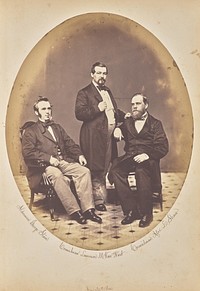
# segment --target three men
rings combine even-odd
[[[105,86],[108,70],[105,64],[97,62],[91,67],[91,77],[92,79],[90,84],[78,92],[75,108],[76,119],[83,121],[80,133],[80,146],[87,160],[88,166],[91,172],[93,189],[94,201],[96,209],[100,211],[106,211],[105,200],[106,202],[106,175],[110,165],[111,160],[115,157],[117,157],[117,150],[116,141],[113,136],[113,130],[115,129],[117,122],[120,122],[124,120],[125,113],[119,110],[112,94],[109,88]]]
[[[123,123],[120,127],[121,131],[119,137],[123,136],[125,143],[125,154],[114,161],[109,174],[110,183],[114,183],[125,216],[121,223],[124,225],[132,223],[135,220],[140,219],[139,227],[146,227],[153,221],[153,210],[152,196],[154,189],[154,182],[156,177],[156,183],[161,186],[161,182],[159,183],[160,174],[159,163],[160,159],[166,155],[168,151],[168,141],[161,122],[148,113],[148,102],[147,98],[141,94],[137,94],[132,97],[131,103],[132,105],[132,117],[125,119]],[[135,171],[136,185],[137,189],[136,196],[130,188],[128,181],[128,173]],[[117,137],[118,132],[115,136]]]
[[[81,148],[69,137],[61,126],[52,122],[52,106],[47,98],[42,98],[37,101],[34,106],[35,113],[38,117],[38,121],[32,126],[26,130],[22,140],[23,154],[25,161],[37,159],[46,161],[49,165],[45,169],[47,176],[51,181],[57,194],[68,214],[80,224],[85,224],[87,219],[100,223],[102,222],[101,218],[95,214],[94,208],[100,211],[106,211],[106,177],[111,161],[113,161],[109,174],[109,179],[115,186],[125,216],[121,223],[124,225],[132,223],[135,219],[140,219],[139,227],[147,227],[153,221],[153,214],[152,193],[161,191],[160,159],[168,153],[168,141],[161,122],[148,113],[148,98],[140,94],[135,94],[132,99],[132,116],[128,117],[128,115],[118,109],[110,89],[105,86],[108,69],[104,64],[97,62],[91,68],[92,83],[78,92],[75,109],[76,119],[83,121],[80,134],[80,142]],[[31,168],[27,175],[30,187],[34,187],[41,179],[41,173]],[[116,138],[121,140],[123,136],[125,143],[125,155],[117,159],[117,151]],[[137,195],[133,194],[128,182],[129,173],[135,171]],[[79,200],[79,204],[69,186],[69,176],[73,178]],[[123,122],[120,128],[116,127],[118,122]]]
[[[71,218],[81,224],[85,224],[87,219],[99,223],[103,222],[101,218],[95,214],[90,171],[85,166],[87,162],[81,151],[79,146],[71,139],[60,125],[53,122],[52,117],[52,107],[48,99],[42,96],[34,105],[34,112],[38,117],[38,121],[33,125],[27,128],[22,138],[22,152],[25,162],[37,160],[44,160],[48,165],[45,170],[47,176],[51,181],[56,192],[66,211]],[[29,182],[30,188],[33,188],[39,184],[42,176],[42,172],[30,167],[28,170],[27,177]],[[70,188],[70,181],[69,176],[72,177],[76,190],[79,200],[79,204]]]

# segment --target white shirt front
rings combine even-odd
[[[102,89],[101,91],[98,89],[96,84],[94,82],[94,84],[101,96],[104,102],[106,102],[107,108],[105,109],[105,113],[108,120],[108,124],[112,125],[115,124],[114,110],[114,106],[113,105],[109,94],[108,91]]]
[[[56,137],[55,136],[53,130],[51,126],[48,126],[47,130],[49,131],[55,141],[56,141]]]
[[[145,113],[142,118],[143,119],[135,120],[135,127],[138,133],[142,130],[146,121],[148,115],[149,114]]]

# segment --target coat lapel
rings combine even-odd
[[[150,118],[150,117],[149,114],[142,129],[139,133],[137,131],[135,127],[135,124],[133,118],[128,118],[127,121],[127,129],[130,133],[130,134],[134,136],[139,135],[139,136],[144,134],[144,133],[149,131],[151,125]]]
[[[135,127],[134,121],[132,117],[131,117],[127,119],[127,124],[126,122],[127,126],[127,129],[131,135],[135,136],[139,134],[138,133]]]
[[[48,128],[46,128],[39,122],[38,121],[38,126],[41,132],[45,138],[47,138],[53,142],[56,143],[56,142],[51,134],[47,129]]]
[[[150,131],[150,128],[151,124],[149,114],[142,129],[138,134],[139,135],[143,135],[145,133]]]
[[[102,101],[102,98],[100,94],[92,82],[91,84],[91,88],[92,92],[96,99],[100,102]]]

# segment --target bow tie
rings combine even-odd
[[[139,121],[144,120],[146,119],[143,117],[139,118],[134,119],[133,117],[134,122],[135,121],[141,120]]]
[[[96,87],[100,90],[99,91],[105,90],[103,91],[109,91],[108,87],[104,86],[98,86]]]
[[[134,122],[140,120],[138,121],[145,120],[146,119],[146,115],[144,116],[139,117],[141,118],[136,118],[134,119],[133,117]]]
[[[48,127],[53,125],[54,123],[54,121],[52,120],[50,120],[46,122],[41,122],[44,128],[48,128]]]

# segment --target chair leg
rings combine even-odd
[[[32,206],[34,201],[34,196],[35,192],[32,190],[31,189],[31,194],[29,206],[29,209],[32,210]]]
[[[55,207],[54,209],[55,203],[55,194],[54,189],[50,186],[48,190],[47,197],[48,198],[49,210],[51,220],[54,221],[55,219],[54,215],[55,211]]]
[[[159,199],[160,203],[160,208],[162,212],[163,210],[163,201],[162,192],[160,192],[159,197],[160,195]]]
[[[53,208],[49,208],[50,217],[53,222],[55,220],[54,213],[55,212]]]
[[[153,202],[155,203],[159,203],[160,207],[160,210],[163,211],[163,202],[162,191],[158,193],[156,192],[153,193]]]

